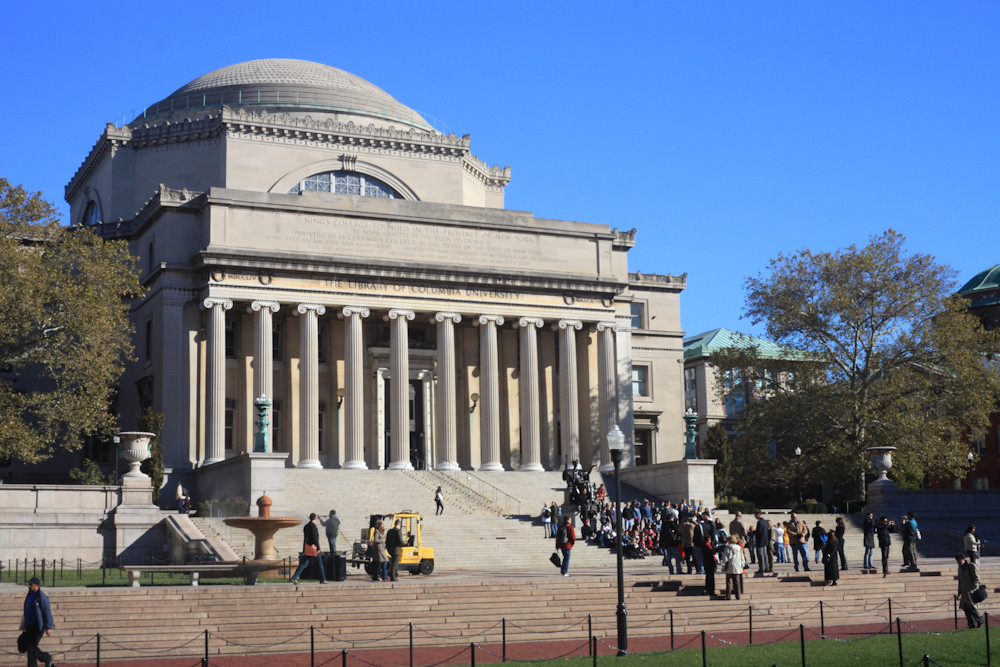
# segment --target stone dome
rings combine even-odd
[[[142,122],[175,115],[219,108],[223,105],[297,114],[307,112],[314,116],[329,114],[342,121],[352,120],[357,123],[414,128],[425,131],[433,131],[430,125],[415,111],[401,104],[385,91],[358,76],[334,67],[314,62],[290,59],[264,59],[235,64],[202,75],[180,88],[163,100],[145,110],[133,122]]]
[[[959,290],[958,294],[967,294],[973,292],[996,289],[1000,286],[1000,263],[983,271],[978,274],[969,281]]]

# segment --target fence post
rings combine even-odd
[[[930,658],[928,654],[924,654],[923,659],[923,663],[924,667],[930,667]]]
[[[100,667],[101,661],[101,637],[100,633],[97,633],[96,638],[96,667]]]
[[[471,643],[470,642],[471,667],[475,667],[476,663],[475,658],[475,642]]]
[[[888,600],[889,627],[889,634],[891,635],[893,634],[892,613],[892,607],[891,596]],[[957,625],[956,628],[957,630]]]
[[[342,656],[342,667],[347,667],[347,653],[346,649],[342,649],[341,658]]]
[[[903,649],[901,632],[900,627],[900,620],[897,616],[896,621],[896,631],[898,643],[899,661],[900,667],[905,667],[903,660]]]
[[[953,607],[954,625],[954,629],[958,631],[958,599],[956,596],[953,600]]]
[[[502,662],[506,663],[506,619],[502,617]],[[413,667],[412,658],[411,660],[410,667]]]
[[[670,621],[670,638],[671,650],[674,650],[674,613],[673,609],[669,609]]]
[[[42,558],[41,576],[41,580],[44,584],[45,581],[46,571],[46,559]]]
[[[752,645],[753,643],[753,631],[752,608],[752,604],[748,604],[749,633],[749,644]]]
[[[315,656],[314,633],[314,626],[310,626],[310,663],[311,667],[315,667]]]
[[[800,633],[800,641],[801,661],[802,667],[806,667],[805,639],[804,641],[804,625],[800,623],[799,627]]]
[[[204,663],[207,667],[209,658],[209,633],[208,629],[204,629]]]
[[[414,662],[413,655],[414,650],[413,635],[413,624],[411,621],[409,624],[409,663],[410,667],[413,667]]]
[[[820,617],[821,627],[821,640],[825,639],[825,626],[824,609],[823,602],[821,599],[819,602]]]
[[[984,611],[984,618],[985,634],[986,642],[987,662],[987,666],[990,667],[991,665],[991,650],[990,646],[989,621],[989,613]]]
[[[706,638],[706,633],[703,629],[701,632],[702,656],[702,663],[703,667],[707,667],[707,661]]]
[[[588,619],[588,637],[594,637],[592,630],[592,615],[588,613],[587,621]],[[588,647],[591,651],[591,655],[594,655],[594,648],[597,648],[590,645]]]
[[[590,643],[591,647],[592,661],[593,667],[597,667],[597,643],[598,641],[596,636],[592,636]]]

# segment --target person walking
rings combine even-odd
[[[436,515],[443,514],[444,510],[443,498],[443,494],[442,487],[438,486],[435,492],[435,496],[434,497],[436,505]]]
[[[844,518],[839,516],[836,520],[835,532],[838,542],[838,553],[840,564],[840,570],[848,570],[845,553],[845,544],[844,537],[846,530],[846,526]]]
[[[563,521],[563,524],[557,532],[556,539],[556,548],[560,550],[562,554],[562,558],[561,573],[564,577],[568,576],[568,571],[570,559],[571,551],[575,542],[575,531],[571,521],[571,517],[566,516]]]
[[[839,577],[839,570],[837,562],[839,547],[839,541],[835,531],[831,531],[827,533],[827,541],[822,550],[822,559],[824,566],[824,576],[826,585],[837,586]]]
[[[975,536],[976,528],[975,524],[970,524],[967,528],[963,537],[963,546],[966,554],[970,562],[978,564],[982,542]]]
[[[876,529],[876,534],[881,554],[881,559],[883,578],[887,577],[888,573],[888,567],[887,567],[889,552],[891,544],[891,533],[895,531],[895,523],[884,516],[882,516]]]
[[[789,524],[789,540],[792,551],[793,562],[795,571],[799,571],[799,557],[801,554],[802,566],[805,571],[810,571],[807,545],[810,534],[807,524],[803,521],[799,520],[795,512],[791,512]]]
[[[867,512],[863,524],[863,543],[864,549],[863,570],[874,570],[873,559],[873,553],[875,545],[875,539],[876,525],[873,517],[873,513]]]
[[[372,541],[373,549],[373,581],[384,581],[388,580],[388,555],[386,547],[386,540],[387,538],[383,520],[378,520],[374,533]]]
[[[758,573],[762,576],[771,570],[768,569],[768,543],[770,531],[770,524],[763,516],[761,512],[757,511],[755,515],[757,522],[755,529],[755,535],[756,541],[755,546],[757,551],[758,569]]]
[[[326,534],[328,541],[330,554],[336,554],[336,542],[339,534],[340,520],[336,515],[336,511],[331,509],[327,520],[320,520],[325,527]]]
[[[41,650],[39,644],[43,637],[50,636],[54,627],[50,602],[46,594],[42,591],[40,582],[37,577],[32,577],[28,584],[29,591],[24,601],[23,614],[19,629],[26,634],[28,639],[27,662],[28,667],[37,667],[39,660],[47,667],[57,667],[50,654]]]
[[[389,581],[396,581],[398,577],[398,567],[402,551],[403,541],[400,529],[401,521],[397,519],[393,522],[393,526],[387,533],[385,546],[390,559],[388,569]]]
[[[743,574],[747,567],[746,559],[742,543],[737,535],[730,535],[721,557],[721,563],[726,579],[726,599],[730,600],[734,594],[738,601],[743,593]]]
[[[955,557],[958,567],[958,593],[955,598],[959,600],[959,605],[965,614],[969,629],[982,627],[983,621],[978,610],[978,606],[971,596],[973,592],[978,590],[981,586],[977,564],[969,561],[964,553],[957,553]]]
[[[320,573],[320,583],[323,584],[327,583],[321,552],[317,522],[317,514],[311,513],[308,521],[303,528],[304,537],[303,552],[304,557],[300,563],[298,568],[291,578],[292,584],[298,584],[300,576],[307,567],[311,560],[316,559]]]

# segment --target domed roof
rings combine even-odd
[[[959,294],[964,294],[977,291],[995,289],[1000,287],[1000,263],[979,273],[968,282],[959,290]]]
[[[150,107],[133,122],[224,106],[237,107],[254,107],[293,112],[305,110],[330,112],[344,120],[368,118],[416,128],[425,131],[433,131],[429,124],[416,112],[400,103],[385,91],[358,76],[334,67],[314,62],[290,59],[266,59],[240,63],[215,70],[197,78],[177,90],[167,98]]]

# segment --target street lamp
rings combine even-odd
[[[794,453],[796,457],[797,467],[797,490],[798,500],[800,504],[803,502],[801,486],[801,458],[802,452],[800,447],[795,447]]]
[[[968,471],[969,483],[970,491],[973,487],[972,478],[973,469],[974,467],[975,457],[972,451],[969,451],[967,455],[968,465]]]
[[[615,423],[607,435],[608,448],[614,466],[615,476],[615,502],[617,573],[617,587],[618,599],[617,612],[618,656],[628,656],[628,647],[626,609],[624,597],[622,530],[620,468],[625,444],[625,436]]]

